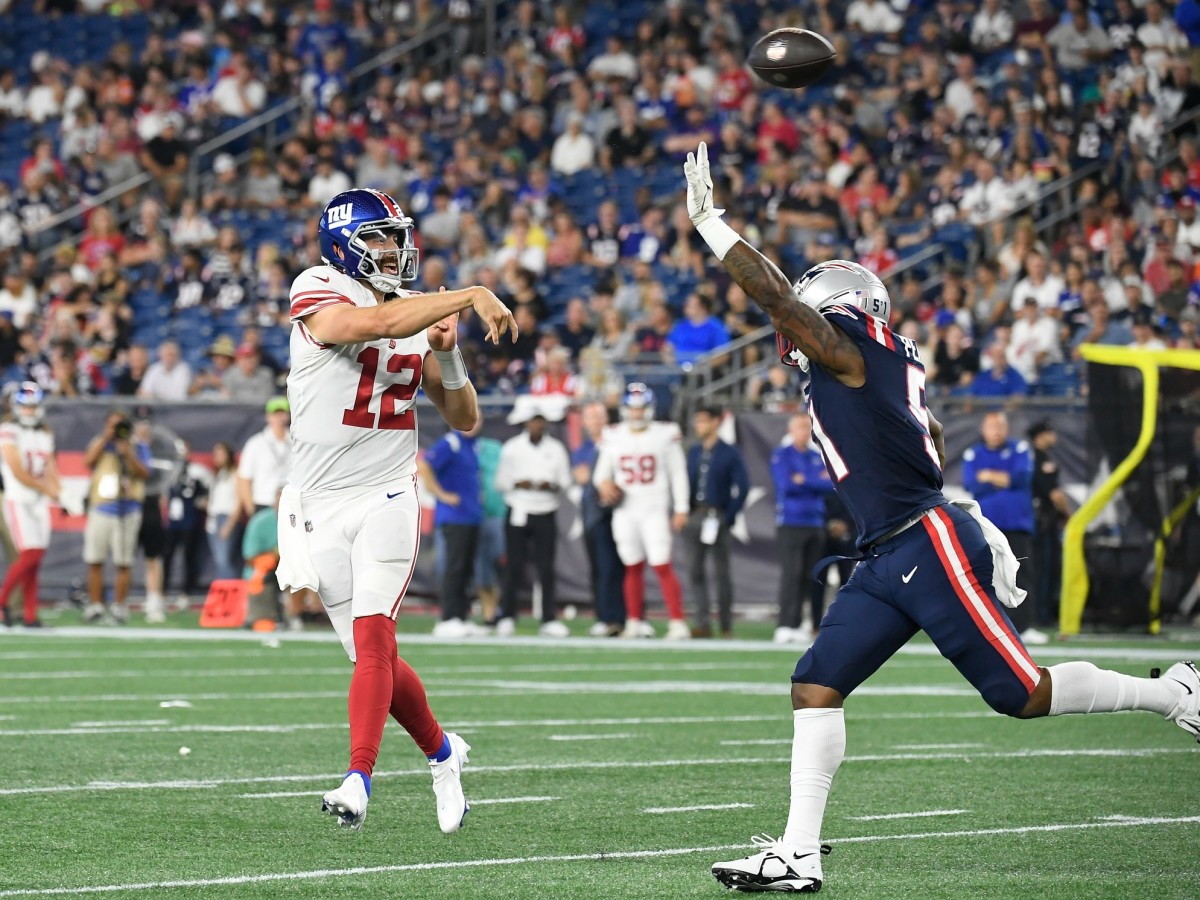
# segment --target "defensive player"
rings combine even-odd
[[[12,416],[0,426],[0,469],[6,489],[3,514],[18,552],[0,588],[0,614],[5,625],[12,625],[8,604],[11,592],[18,585],[22,587],[24,599],[23,621],[26,627],[42,627],[37,615],[39,570],[51,537],[50,503],[58,499],[61,485],[55,457],[55,438],[44,420],[42,405],[43,392],[35,382],[24,382],[11,398]]]
[[[619,557],[625,567],[624,588],[627,616],[623,637],[655,637],[654,629],[644,618],[645,565],[648,561],[659,581],[669,619],[666,638],[673,640],[690,638],[691,634],[684,617],[680,584],[671,562],[672,532],[681,530],[688,520],[689,484],[680,428],[672,423],[654,421],[654,395],[643,383],[629,384],[621,407],[622,423],[606,428],[592,478],[602,503],[613,507],[612,530]]]
[[[1200,675],[1190,661],[1174,664],[1161,679],[1136,678],[1075,661],[1040,669],[1033,663],[998,602],[1015,589],[1012,553],[996,530],[990,544],[984,535],[994,527],[946,501],[942,494],[943,430],[925,407],[925,372],[914,342],[889,330],[890,300],[882,281],[858,264],[832,260],[811,268],[792,286],[773,264],[736,235],[715,208],[706,147],[703,142],[685,164],[688,210],[698,232],[742,288],[770,317],[778,332],[784,361],[812,363],[810,401],[813,429],[837,492],[856,522],[862,559],[821,622],[818,638],[791,676],[794,717],[790,810],[786,828],[779,840],[755,840],[762,850],[746,859],[714,864],[713,875],[724,885],[747,891],[817,892],[822,884],[820,831],[830,784],[845,753],[846,734],[842,708],[846,697],[921,629],[997,712],[1020,718],[1136,709],[1157,712],[1200,738]]]
[[[418,264],[413,225],[389,195],[357,188],[334,196],[317,223],[322,264],[299,274],[291,289],[291,370],[287,387],[292,414],[290,474],[279,503],[280,587],[316,590],[354,666],[349,690],[350,766],[342,785],[324,796],[322,810],[338,817],[340,825],[362,826],[381,739],[388,712],[406,729],[430,760],[440,828],[447,833],[458,830],[468,809],[460,776],[470,748],[458,735],[444,733],[430,709],[419,677],[397,654],[395,619],[416,563],[421,513],[416,494],[417,435],[414,396],[421,387],[451,427],[468,431],[478,419],[477,399],[456,344],[458,312],[473,306],[493,343],[508,329],[516,338],[516,326],[509,309],[484,287],[417,295],[401,288],[416,277]]]

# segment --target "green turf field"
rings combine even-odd
[[[345,695],[349,667],[329,632],[266,647],[262,640],[194,640],[179,632],[106,629],[83,635],[7,633],[0,645],[0,897],[99,892],[120,897],[674,898],[724,895],[707,870],[712,861],[742,856],[754,832],[781,833],[786,818],[791,724],[787,687],[796,652],[761,643],[696,643],[687,647],[595,641],[438,644],[401,638],[402,653],[423,675],[438,717],[474,745],[464,782],[474,808],[456,836],[439,833],[425,760],[401,729],[388,727],[364,829],[351,833],[318,812],[320,794],[336,785],[346,760]],[[831,796],[824,834],[835,850],[825,861],[825,894],[832,897],[1195,898],[1200,880],[1200,747],[1180,729],[1145,713],[1020,722],[994,716],[929,645],[916,644],[870,681],[848,704],[848,754]],[[1200,642],[1108,640],[1053,647],[1035,657],[1051,665],[1074,653],[1133,674],[1200,653]],[[427,626],[406,617],[402,629]]]

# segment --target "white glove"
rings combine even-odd
[[[721,216],[725,209],[714,208],[713,185],[711,177],[706,143],[701,141],[695,154],[689,152],[684,167],[684,172],[687,183],[687,199],[688,211],[693,224],[697,227],[709,219]]]

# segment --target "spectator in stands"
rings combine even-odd
[[[545,365],[530,379],[530,394],[537,396],[555,396],[573,398],[579,391],[577,376],[571,371],[571,353],[566,347],[557,346],[545,353]]]
[[[1009,364],[1029,383],[1037,382],[1039,371],[1046,365],[1063,362],[1059,333],[1060,327],[1058,317],[1049,310],[1042,310],[1034,296],[1027,295],[1012,327],[1008,351]]]
[[[187,147],[180,135],[182,117],[176,113],[169,113],[163,117],[161,131],[154,137],[147,141],[140,155],[140,163],[157,181],[169,208],[174,209],[178,207],[183,188],[183,177],[187,171],[188,159]]]
[[[1154,320],[1152,312],[1146,308],[1139,311],[1131,317],[1133,339],[1128,345],[1133,348],[1144,350],[1159,350],[1166,349],[1166,345],[1162,338],[1162,329]]]
[[[564,176],[571,176],[583,170],[592,168],[595,163],[595,146],[591,136],[583,131],[583,115],[573,111],[567,117],[566,131],[555,140],[551,153],[550,166],[557,173]]]
[[[573,360],[577,359],[580,351],[591,343],[596,333],[590,324],[586,303],[581,298],[575,297],[568,301],[565,309],[563,322],[557,328],[560,344],[568,350]]]
[[[1024,396],[1029,392],[1028,384],[1019,372],[1010,365],[1006,342],[996,338],[984,351],[990,365],[981,369],[971,382],[970,395],[977,397],[1003,397]]]
[[[443,184],[434,189],[432,208],[423,214],[420,221],[420,233],[423,244],[430,252],[449,251],[457,246],[461,238],[462,215],[460,211],[452,202],[451,190]]]
[[[348,175],[338,167],[332,146],[324,145],[319,152],[315,171],[308,183],[307,200],[313,206],[322,207],[334,196],[350,189],[353,185]]]
[[[618,122],[605,136],[600,148],[600,163],[607,171],[618,170],[626,166],[644,165],[650,163],[656,155],[656,148],[648,131],[641,122],[636,103],[628,97],[622,96],[616,102]]]
[[[731,337],[724,325],[712,313],[711,300],[698,293],[690,293],[684,303],[684,317],[671,328],[668,337],[676,361],[687,367],[700,357],[728,343]]]
[[[1172,259],[1167,263],[1168,279],[1167,288],[1158,295],[1156,309],[1157,313],[1176,326],[1182,314],[1188,303],[1189,291],[1191,286],[1183,263],[1177,259]]]
[[[224,580],[236,577],[234,564],[235,556],[233,539],[240,516],[240,504],[237,493],[237,464],[232,447],[223,441],[214,445],[212,452],[212,462],[213,472],[206,507],[205,527],[213,568],[213,580]]]
[[[825,496],[834,489],[820,452],[811,442],[812,422],[807,413],[799,412],[790,417],[788,425],[788,443],[772,452],[770,467],[775,489],[776,545],[780,567],[779,610],[774,637],[776,644],[812,640],[814,625],[819,625],[823,611],[824,585],[814,580],[814,568],[825,552]]]
[[[186,400],[192,381],[191,367],[182,360],[179,345],[171,339],[160,344],[158,351],[158,360],[148,368],[138,387],[137,395],[145,399],[179,402]]]
[[[0,314],[8,317],[16,329],[24,329],[29,323],[31,317],[36,314],[38,307],[37,290],[23,267],[14,262],[10,264],[4,275],[4,284],[0,292]]]
[[[223,398],[231,402],[255,405],[265,404],[275,392],[275,380],[270,370],[261,364],[259,352],[256,347],[249,345],[241,345],[235,352],[235,364],[214,377],[220,382]]]
[[[1014,38],[1014,23],[1011,13],[1001,6],[1000,0],[984,0],[982,6],[972,19],[970,38],[972,47],[976,52],[987,56],[1011,46]]]
[[[984,516],[1003,532],[1014,554],[1021,563],[1017,576],[1017,587],[1025,591],[1033,590],[1037,580],[1032,558],[1032,539],[1034,527],[1032,484],[1033,480],[1033,455],[1027,441],[1010,441],[1007,416],[1001,410],[985,414],[981,428],[982,441],[967,449],[963,455],[963,484],[979,503]],[[1050,639],[1032,626],[1032,603],[1006,612],[1026,644],[1045,644]]]
[[[1065,286],[1063,278],[1048,272],[1045,257],[1040,251],[1031,248],[1024,257],[1025,276],[1017,282],[1013,290],[1011,306],[1018,316],[1025,304],[1026,299],[1032,297],[1042,310],[1057,306],[1059,298]]]
[[[695,606],[693,637],[712,637],[712,615],[706,561],[711,551],[715,569],[718,626],[721,637],[732,637],[733,588],[730,567],[730,530],[746,501],[749,489],[749,479],[740,450],[720,439],[721,410],[705,406],[693,415],[693,430],[697,440],[688,450],[687,459],[690,489],[690,513],[683,534],[691,560],[689,572]]]
[[[802,407],[802,398],[791,367],[775,364],[767,369],[765,378],[757,377],[751,380],[747,393],[747,400],[761,408],[763,412],[774,414],[795,412]]]
[[[630,354],[634,336],[627,328],[625,316],[617,309],[609,308],[601,316],[600,326],[590,346],[611,366],[626,359]]]
[[[642,324],[636,329],[630,351],[638,360],[645,362],[669,364],[673,357],[669,337],[673,322],[670,312],[664,301],[651,302]]]
[[[235,118],[247,118],[261,111],[267,99],[266,88],[256,76],[248,56],[239,50],[231,55],[222,75],[218,78],[212,90],[211,101],[222,115]]]
[[[150,361],[148,351],[140,345],[131,345],[125,355],[125,363],[113,381],[113,393],[124,396],[135,396],[150,366]]]
[[[967,391],[971,386],[980,368],[978,349],[969,343],[962,327],[956,322],[951,322],[944,330],[936,346],[934,356],[935,373],[932,382],[944,392],[959,393]]]

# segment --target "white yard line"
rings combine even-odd
[[[436,638],[426,634],[402,633],[398,635],[399,645],[440,647],[439,653],[457,653],[474,656],[491,651],[517,646],[560,650],[644,653],[666,651],[677,653],[700,652],[743,652],[748,650],[797,656],[804,648],[797,645],[776,645],[764,640],[702,641],[614,641],[610,639],[577,637],[554,639],[536,637],[488,638],[465,640]],[[70,642],[76,639],[123,642],[222,642],[263,644],[261,634],[220,629],[154,629],[134,627],[96,628],[68,626],[23,633],[12,641],[20,640],[24,649],[36,643]],[[1200,646],[1193,642],[1151,647],[1081,647],[1068,643],[1032,648],[1034,658],[1057,659],[1099,659],[1156,662],[1170,662],[1200,654]],[[296,633],[272,633],[283,644],[303,643],[339,644],[332,631],[321,630]],[[930,644],[917,643],[906,646],[897,651],[900,656],[940,656],[940,652]]]
[[[472,807],[477,806],[560,801],[561,797],[549,796],[530,796],[530,797],[470,799],[469,802]],[[306,797],[311,798],[318,796],[314,790],[304,791],[270,792],[255,792],[239,794],[238,799],[272,799]]]
[[[69,887],[0,890],[0,897],[68,895],[133,891],[158,891],[172,889],[328,879],[378,874],[514,866],[547,863],[611,861],[617,859],[643,859],[741,851],[747,849],[744,843],[699,847],[628,851],[611,851],[583,854],[498,858],[418,863],[231,876],[195,879]],[[1136,827],[1200,823],[1200,816],[1185,817],[1153,817],[970,830],[899,834],[871,835],[830,839],[834,843],[868,843],[899,840],[905,841],[1015,835],[1111,828]]]
[[[548,736],[548,740],[561,742],[580,741],[615,740],[629,739],[635,736],[631,733],[612,733],[610,734],[585,734],[571,735],[557,734]]]
[[[1189,746],[1123,749],[1094,748],[1082,749],[1058,749],[1038,748],[978,753],[963,752],[876,754],[848,755],[843,763],[916,761],[1057,758],[1061,757],[1136,758],[1197,752]],[[171,789],[210,789],[227,785],[316,782],[343,778],[345,773],[326,773],[143,782],[94,781],[87,784],[30,786],[0,789],[0,796],[99,791],[125,791]],[[779,765],[789,762],[789,757],[741,757],[651,760],[620,760],[561,762],[541,762],[472,766],[469,771],[478,774],[524,772],[583,771],[618,769],[627,770],[729,765]],[[428,767],[416,769],[375,772],[372,780],[393,777],[428,776]]]
[[[142,719],[137,720],[89,721],[84,721],[72,723],[71,729],[62,729],[69,732],[73,729],[81,729],[85,730],[145,726],[167,726],[171,724],[170,720],[164,719]]]
[[[720,746],[758,746],[791,745],[793,742],[793,738],[773,738],[769,739],[720,740]]]
[[[963,749],[973,749],[985,746],[983,743],[934,743],[930,744],[906,744],[894,745],[894,749],[899,750],[940,750]]]
[[[730,803],[726,804],[700,805],[677,807],[655,807],[643,809],[643,813],[650,814],[664,814],[701,811],[714,811],[743,808],[754,808],[752,804],[740,803]]]
[[[884,814],[878,815],[852,816],[847,818],[854,821],[873,821],[892,820],[960,815],[970,811],[965,809],[952,809],[950,810],[933,810],[916,812]]]

